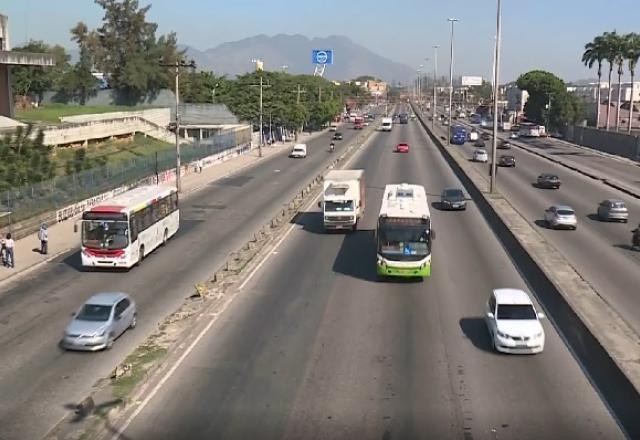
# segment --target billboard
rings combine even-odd
[[[483,82],[483,78],[480,76],[462,76],[462,86],[481,86]]]
[[[333,50],[329,49],[313,49],[312,52],[312,64],[330,65],[334,64],[333,63]]]

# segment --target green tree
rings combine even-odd
[[[84,105],[91,94],[95,92],[97,80],[92,73],[93,66],[95,61],[93,57],[92,49],[95,45],[95,35],[89,32],[86,24],[80,22],[71,30],[72,36],[72,40],[78,44],[79,52],[79,60],[74,67],[67,72],[63,77],[58,91],[67,98],[77,98],[80,104]]]
[[[215,93],[219,91],[226,78],[225,76],[216,76],[213,72],[207,71],[191,72],[180,75],[180,96],[182,101],[189,103],[215,103]]]
[[[599,127],[601,108],[601,93],[602,71],[602,66],[606,56],[606,49],[603,37],[601,36],[597,36],[590,42],[585,45],[585,50],[582,56],[582,61],[584,65],[591,69],[595,65],[597,65],[597,70],[598,82],[596,94],[597,107],[596,112],[596,128]]]
[[[631,84],[634,85],[635,71],[637,64],[640,59],[640,34],[635,33],[631,33],[624,36],[627,40],[627,48],[626,55],[628,62],[628,67],[630,74]],[[634,102],[634,94],[631,93],[630,107],[629,112],[628,125],[627,129],[629,134],[631,134]]]
[[[19,52],[25,52],[46,53],[54,55],[54,66],[50,67],[32,66],[13,66],[11,73],[12,88],[15,96],[35,96],[40,103],[45,92],[49,90],[57,88],[60,82],[70,67],[69,63],[70,57],[62,46],[51,46],[41,41],[32,40],[21,46],[16,47],[12,50]]]
[[[568,123],[575,123],[582,117],[583,111],[582,106],[576,96],[568,92],[564,81],[553,74],[542,70],[534,70],[521,75],[516,82],[519,89],[525,90],[530,94],[524,109],[527,118],[539,124],[550,125],[549,129],[558,129]]]
[[[174,33],[156,39],[157,24],[146,21],[146,15],[151,6],[139,7],[138,0],[94,0],[104,11],[103,24],[95,31],[100,48],[96,52],[96,66],[109,74],[110,85],[119,92],[129,101],[136,102],[145,96],[170,85],[172,76],[167,68],[159,65],[158,61],[161,56],[165,63],[173,63],[183,55],[177,48],[177,40]]]
[[[43,144],[44,136],[41,130],[34,132],[33,126],[17,127],[15,133],[5,135],[0,142],[0,190],[5,190],[16,187],[37,183],[52,178],[54,174],[54,169],[50,158],[51,148]]]

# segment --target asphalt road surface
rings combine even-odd
[[[315,209],[298,216],[297,226],[180,366],[122,434],[122,439],[188,439],[459,439],[622,438],[618,426],[549,321],[544,322],[547,339],[545,351],[537,356],[503,356],[491,352],[483,318],[484,306],[492,288],[509,287],[529,289],[472,202],[466,212],[442,212],[433,204],[433,223],[438,235],[434,247],[433,276],[423,282],[376,282],[374,229],[384,184],[404,182],[423,184],[432,196],[438,194],[443,187],[460,184],[415,121],[381,134],[350,167],[365,169],[368,187],[366,217],[355,234],[323,233],[320,213]],[[410,154],[394,154],[393,147],[402,140],[411,144]]]
[[[215,182],[190,196],[181,205],[181,229],[165,248],[160,248],[146,259],[143,264],[127,273],[81,272],[79,251],[62,256],[35,274],[4,286],[0,295],[0,439],[34,439],[42,436],[78,402],[85,397],[98,379],[104,377],[155,329],[158,322],[177,309],[184,299],[193,293],[193,283],[207,278],[223,263],[227,255],[239,247],[306,183],[352,140],[362,134],[344,126],[345,140],[336,142],[336,153],[328,153],[331,133],[309,142],[308,158],[304,159],[291,159],[284,154],[274,156],[257,165]],[[75,353],[62,351],[57,345],[72,313],[92,294],[104,290],[129,292],[135,299],[139,310],[138,328],[124,334],[110,351],[98,353]]]

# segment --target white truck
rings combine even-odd
[[[365,207],[365,187],[364,170],[330,170],[324,178],[323,191],[323,200],[318,204],[323,210],[323,222],[325,230],[349,229],[355,231],[359,220],[363,216]]]
[[[393,119],[390,117],[384,117],[381,119],[381,123],[380,130],[383,131],[392,131],[393,127]]]

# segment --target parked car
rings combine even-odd
[[[486,150],[478,148],[473,153],[473,161],[478,162],[482,162],[484,163],[488,162],[488,155]]]
[[[305,144],[296,144],[291,151],[289,157],[296,158],[306,158],[307,154],[307,145]]]
[[[493,289],[486,306],[485,321],[489,332],[491,345],[493,349],[499,352],[514,354],[531,354],[543,352],[545,343],[545,333],[540,320],[546,318],[543,313],[537,312],[529,295],[523,290],[507,288]]]
[[[335,132],[332,139],[335,140],[342,140],[343,138],[343,134],[340,132]]]
[[[466,198],[464,193],[461,189],[457,188],[446,188],[442,190],[441,196],[440,205],[442,209],[450,210],[448,209],[462,210],[466,210]]]
[[[597,210],[597,214],[600,219],[606,221],[621,221],[625,223],[628,221],[628,217],[629,215],[628,210],[624,201],[617,199],[606,199],[599,204]]]
[[[90,351],[96,351],[111,347],[117,338],[123,334],[127,329],[136,327],[137,321],[137,313],[135,301],[127,293],[113,292],[95,294],[85,302],[79,310],[73,314],[73,318],[65,330],[61,344],[63,348],[71,350]]]
[[[396,147],[396,152],[401,153],[409,153],[409,144],[405,143],[398,143]]]
[[[539,188],[558,189],[561,185],[561,181],[557,175],[550,173],[543,173],[538,176],[537,181],[537,185]]]
[[[512,146],[510,142],[506,140],[502,140],[502,141],[498,143],[498,149],[511,149],[512,147]]]
[[[501,155],[498,160],[498,166],[507,167],[515,167],[516,165],[516,161],[514,156],[510,155]]]
[[[566,205],[553,205],[545,211],[545,221],[548,227],[552,229],[565,228],[576,230],[577,228],[577,218],[573,209]]]

